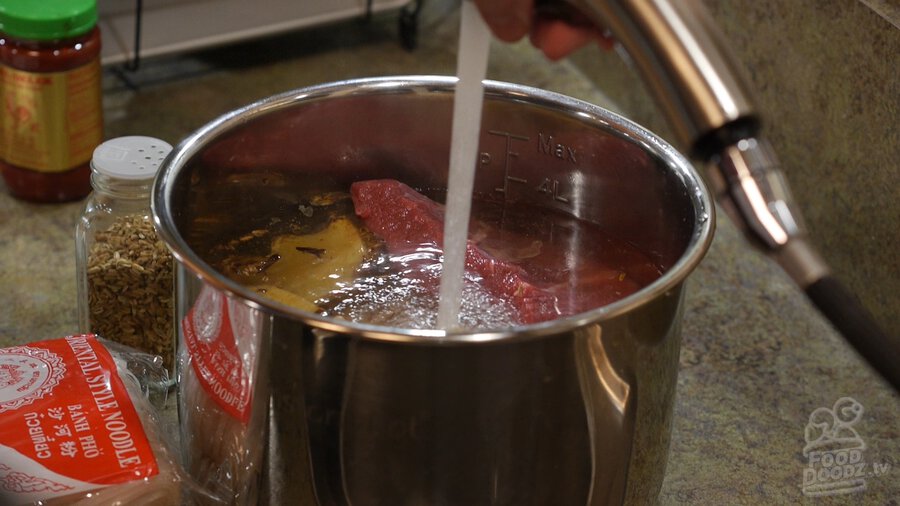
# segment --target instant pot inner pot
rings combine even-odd
[[[360,180],[395,179],[439,201],[446,186],[453,91],[452,79],[416,77],[379,78],[324,85],[276,96],[219,118],[184,141],[165,163],[154,192],[154,208],[161,233],[179,260],[178,298],[181,438],[194,444],[189,453],[193,477],[231,477],[225,497],[253,498],[259,483],[273,504],[593,504],[650,503],[661,488],[668,444],[679,352],[683,280],[697,264],[711,241],[710,199],[688,162],[649,132],[600,108],[545,91],[500,83],[487,83],[475,188],[477,198],[503,210],[528,209],[524,225],[542,228],[549,214],[580,223],[571,229],[607,234],[644,252],[663,273],[655,282],[616,303],[544,324],[483,328],[456,332],[350,322],[280,306],[213,269],[223,247],[265,236],[271,228],[318,221],[321,209]],[[201,341],[239,351],[234,371],[248,386],[227,399],[245,401],[238,419],[217,391],[198,382],[212,372]],[[218,438],[220,427],[228,427],[227,438]],[[308,252],[316,248],[291,242]]]
[[[200,141],[171,182],[171,210],[181,236],[193,251],[206,262],[216,255],[216,248],[301,212],[310,196],[347,191],[353,181],[392,178],[442,199],[442,189],[446,188],[453,87],[443,90],[371,90],[341,95],[311,96],[276,107],[255,109],[237,121],[224,122]],[[552,210],[595,223],[605,232],[644,251],[665,273],[684,253],[696,232],[695,195],[690,195],[682,171],[673,168],[664,157],[664,148],[634,133],[634,125],[621,125],[621,119],[582,103],[524,98],[513,91],[488,89],[486,96],[474,193],[484,199],[533,208],[535,213]]]

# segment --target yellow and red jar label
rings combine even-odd
[[[43,172],[61,172],[82,164],[90,160],[93,150],[102,140],[103,130],[100,63],[98,58],[90,64],[68,71],[43,73],[27,72],[0,65],[0,96],[2,100],[2,113],[0,117],[0,157],[9,164]]]

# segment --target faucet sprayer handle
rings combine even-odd
[[[710,159],[708,174],[720,205],[753,243],[772,256],[807,295],[820,311],[872,367],[882,375],[896,390],[900,391],[900,339],[886,333],[849,289],[830,273],[828,266],[809,243],[786,182],[783,178],[774,152],[767,143],[751,137],[726,147]]]
[[[771,255],[807,294],[820,310],[858,351],[896,390],[900,390],[900,340],[883,331],[855,297],[831,275],[827,265],[809,244],[800,218],[774,152],[760,136],[760,124],[747,80],[700,0],[535,0],[538,15],[561,18],[577,25],[591,23],[609,30],[626,51],[673,128],[678,143],[694,157],[708,164],[708,175],[720,204],[753,243]]]
[[[583,24],[585,19],[610,31],[628,54],[642,78],[665,114],[677,137],[677,141],[693,155],[705,159],[721,148],[740,139],[754,136],[759,128],[753,100],[736,60],[731,55],[702,4],[695,0],[537,0],[537,13],[575,20],[576,24]]]

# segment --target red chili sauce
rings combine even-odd
[[[19,39],[5,34],[0,34],[0,77],[7,83],[13,79],[23,79],[27,75],[16,71],[28,72],[28,78],[39,80],[44,75],[75,70],[81,67],[94,66],[85,73],[98,73],[69,83],[69,88],[81,86],[98,86],[100,69],[99,62],[101,43],[99,28],[95,27],[82,35],[59,40],[41,41]],[[6,159],[0,158],[0,169],[10,193],[21,199],[38,202],[61,202],[79,199],[90,193],[90,156],[93,148],[85,147],[70,155],[75,165],[61,170],[45,171],[9,163],[11,153],[22,147],[20,143],[10,141],[6,147]],[[97,111],[101,106],[98,100],[85,100],[78,103],[54,104],[66,108],[66,121],[54,127],[72,128],[73,124],[78,126],[78,131],[73,133],[62,133],[71,139],[83,135],[102,140],[102,111]],[[10,118],[17,117],[24,121],[31,121],[35,108],[26,103],[17,103],[7,98],[2,105],[4,114]],[[90,119],[88,125],[78,123],[77,119],[86,113],[95,119]],[[86,146],[97,144],[93,140],[81,139],[80,143]],[[49,149],[55,149],[59,145],[49,144]],[[95,94],[99,100],[99,87]]]

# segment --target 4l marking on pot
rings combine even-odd
[[[560,183],[558,179],[546,178],[538,185],[537,189],[539,192],[544,193],[553,198],[553,200],[565,203],[569,203],[569,199],[560,195],[560,189],[559,191]]]
[[[505,142],[502,155],[503,159],[502,165],[503,169],[503,185],[494,189],[497,193],[502,193],[506,198],[511,194],[511,183],[518,185],[529,186],[529,180],[513,174],[513,160],[519,157],[520,153],[513,149],[513,141],[529,142],[531,137],[520,135],[498,130],[489,130],[489,135],[503,137]],[[559,143],[554,143],[553,136],[540,133],[538,135],[537,151],[542,154],[552,156],[570,163],[576,163],[576,150],[572,147]],[[556,202],[569,203],[569,199],[562,194],[560,180],[546,176],[532,189],[539,193],[546,195]],[[479,161],[481,165],[489,165],[494,160],[490,153],[485,151],[480,153]]]

